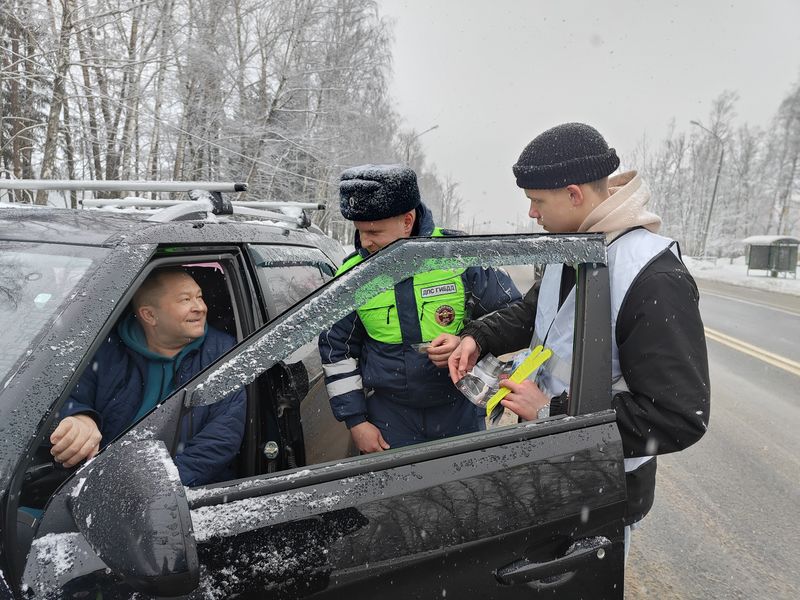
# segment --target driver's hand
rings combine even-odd
[[[102,437],[96,423],[90,415],[73,415],[63,419],[52,434],[50,440],[53,445],[51,453],[57,463],[61,463],[64,467],[71,468],[86,459],[94,457],[98,452]]]
[[[359,450],[364,453],[370,453],[390,449],[389,445],[383,438],[379,429],[370,422],[366,421],[354,426],[350,430],[354,443]]]

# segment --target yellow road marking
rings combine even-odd
[[[706,327],[705,332],[708,338],[739,351],[800,377],[800,363],[768,351],[717,331]]]

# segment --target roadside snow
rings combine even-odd
[[[767,271],[752,271],[747,275],[747,267],[742,256],[734,259],[722,258],[701,259],[689,257],[684,257],[684,262],[691,273],[696,279],[714,281],[740,286],[787,294],[800,296],[800,278],[796,278],[780,276],[776,277],[769,277]]]

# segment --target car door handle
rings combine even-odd
[[[611,546],[611,541],[607,538],[600,536],[591,538],[585,538],[574,543],[564,556],[545,562],[532,562],[528,560],[517,561],[496,570],[493,574],[501,584],[512,585],[527,583],[573,571],[585,564],[597,560],[602,560]]]

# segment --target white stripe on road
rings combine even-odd
[[[705,327],[706,336],[710,339],[758,359],[800,377],[800,363],[747,343],[712,329]]]
[[[793,316],[800,316],[800,312],[796,312],[770,304],[742,299],[738,297],[707,291],[701,288],[700,291],[701,295],[708,295],[717,297],[750,305],[768,309],[784,313]]]

